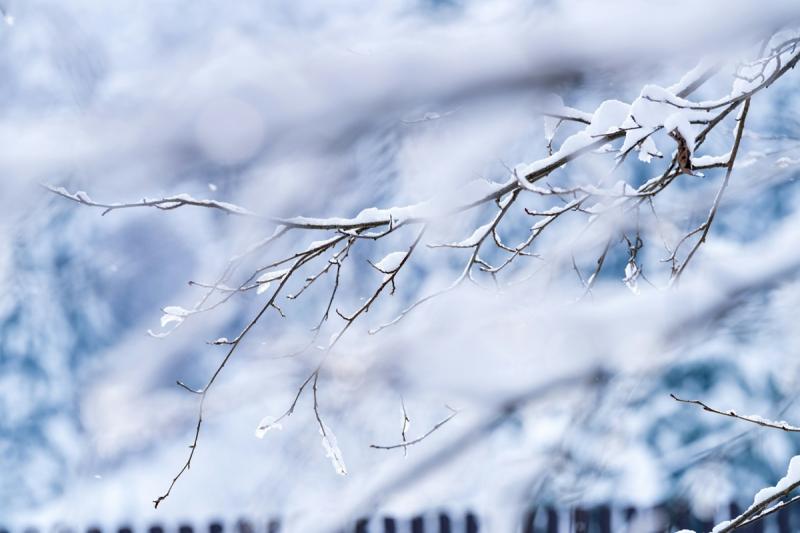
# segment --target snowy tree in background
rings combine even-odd
[[[261,8],[240,6],[225,15],[237,32],[221,34],[204,53],[187,44],[206,19],[187,19],[144,42],[178,42],[187,48],[164,61],[191,75],[148,93],[138,86],[163,75],[115,49],[97,65],[129,65],[85,95],[93,122],[77,114],[51,122],[29,112],[16,142],[36,147],[40,136],[79,147],[77,171],[63,147],[42,159],[0,160],[4,168],[46,183],[49,192],[101,210],[100,228],[110,220],[151,220],[140,208],[163,209],[183,246],[163,246],[164,259],[131,284],[174,294],[151,320],[147,353],[164,344],[160,370],[144,372],[131,383],[178,381],[175,391],[153,403],[170,408],[113,440],[117,454],[136,453],[135,428],[148,425],[148,443],[191,433],[185,458],[156,461],[166,486],[153,495],[156,508],[197,489],[187,478],[220,455],[202,452],[207,431],[237,409],[262,409],[251,425],[263,445],[303,447],[311,471],[326,461],[334,475],[363,476],[361,484],[326,477],[318,486],[343,488],[334,510],[304,519],[344,522],[395,505],[411,492],[457,499],[457,491],[441,490],[455,468],[489,481],[463,498],[515,519],[528,501],[606,501],[615,494],[644,505],[683,494],[708,511],[775,478],[793,454],[794,442],[785,436],[757,438],[732,423],[702,416],[677,400],[736,401],[768,418],[790,412],[798,371],[790,356],[798,344],[784,310],[797,302],[796,203],[792,184],[798,159],[794,66],[799,59],[796,6],[780,2],[769,10],[714,3],[694,11],[679,40],[664,44],[673,30],[674,12],[626,1],[601,14],[584,1],[529,8],[510,1],[501,7],[426,7],[410,14],[400,5],[361,15],[354,6],[308,31],[327,42],[306,57],[283,47],[297,36],[266,37],[247,25]],[[791,473],[728,529],[755,518],[795,487]],[[721,487],[705,500],[696,480],[713,472]],[[115,398],[114,380],[105,377],[92,398]],[[298,20],[326,20],[310,8],[291,13]],[[163,287],[189,280],[186,292],[153,289],[153,278]],[[642,22],[617,35],[621,14]],[[260,49],[284,50],[280,61],[260,57]],[[404,23],[370,29],[389,14]],[[578,39],[605,21],[610,29]],[[120,136],[100,140],[112,123]],[[555,32],[532,22],[543,15]],[[144,346],[120,341],[120,352]],[[184,269],[161,270],[182,258]],[[356,20],[357,35],[341,35]],[[18,76],[20,88],[37,78]],[[12,27],[24,26],[23,8]],[[286,494],[285,506],[303,506]],[[139,299],[136,291],[115,303]],[[99,181],[108,172],[118,181]]]

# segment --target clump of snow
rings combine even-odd
[[[283,220],[283,225],[319,229],[350,229],[365,225],[380,225],[390,223],[397,225],[405,223],[411,220],[418,220],[443,215],[462,208],[466,205],[473,205],[496,195],[501,191],[508,191],[509,184],[514,182],[499,183],[481,179],[477,179],[469,182],[460,188],[446,191],[429,200],[406,206],[386,208],[370,207],[363,210],[353,217],[334,217],[322,218],[298,216]]]
[[[558,151],[551,155],[527,165],[519,165],[514,169],[515,176],[519,184],[526,189],[530,189],[531,185],[525,177],[536,173],[564,159],[575,155],[579,152],[586,149],[598,140],[593,138],[585,131],[581,131],[570,136],[563,142]]]
[[[266,433],[274,429],[277,430],[282,430],[282,424],[276,422],[276,418],[272,416],[265,416],[259,423],[255,431],[255,436],[262,440]]]
[[[731,520],[727,520],[717,524],[712,530],[712,533],[717,533],[725,529],[731,524]]]
[[[336,472],[341,475],[347,475],[347,471],[341,451],[338,446],[335,436],[328,426],[324,422],[320,421],[321,426],[319,431],[322,436],[322,445],[326,452],[326,456],[330,459],[333,466]]]
[[[597,136],[613,132],[619,130],[622,124],[628,116],[630,112],[630,105],[618,100],[606,100],[600,104],[592,116],[591,123],[585,130],[590,136]]]
[[[388,254],[379,261],[372,264],[376,269],[384,273],[394,273],[399,269],[403,261],[408,254],[408,251],[396,251]]]
[[[662,155],[657,146],[652,136],[647,136],[638,147],[639,155],[639,160],[646,163],[651,163],[653,157],[661,157]]]
[[[469,248],[476,246],[491,230],[494,222],[494,221],[492,221],[479,227],[468,237],[460,241],[445,244],[433,245],[431,246],[435,247]]]
[[[769,419],[767,419],[757,415],[745,415],[740,417],[757,423],[761,423],[766,424],[772,426],[777,426],[787,431],[796,431],[800,432],[800,427],[794,426],[783,420],[776,421]]]
[[[311,242],[306,249],[306,252],[308,252],[322,248],[327,246],[340,239],[340,236],[335,236],[328,239],[319,240]]]
[[[176,325],[180,324],[187,317],[191,314],[191,311],[179,306],[168,306],[162,309],[163,315],[160,322],[162,328],[171,323],[176,323]]]
[[[787,474],[773,487],[768,487],[761,490],[754,496],[753,506],[758,505],[778,494],[784,491],[794,484],[800,483],[800,456],[796,455],[791,459],[787,470]]]
[[[288,269],[282,269],[278,270],[266,272],[258,277],[256,281],[258,285],[257,294],[261,294],[269,289],[272,281],[278,280],[284,277],[289,271]]]
[[[623,279],[623,281],[630,291],[634,294],[638,295],[640,292],[638,285],[638,278],[641,272],[638,266],[635,261],[631,260],[626,264],[625,271],[625,276]]]
[[[715,156],[709,155],[700,156],[692,158],[692,163],[694,167],[705,167],[710,166],[723,165],[727,164],[730,158],[730,152],[724,154]]]
[[[375,207],[371,207],[363,210],[355,216],[350,218],[340,217],[318,218],[299,216],[291,218],[286,221],[291,224],[303,226],[345,227],[343,228],[351,227],[363,224],[371,224],[386,223],[391,220],[399,223],[410,218],[423,217],[428,213],[429,202],[423,202],[415,205],[400,207],[396,207],[385,209]]]
[[[667,90],[672,93],[677,94],[683,91],[702,78],[708,70],[714,68],[715,64],[715,60],[711,58],[704,58],[691,70],[682,76],[678,82],[668,88]]]
[[[683,118],[688,123],[693,119],[701,117],[704,112],[692,109],[693,103],[676,95],[671,91],[656,85],[647,85],[642,90],[639,97],[634,100],[630,107],[630,114],[621,125],[626,131],[625,141],[620,149],[620,154],[632,149],[654,133],[663,128],[668,133],[677,127],[679,121],[686,134],[681,131],[692,149],[694,136],[691,128],[683,128]],[[647,149],[652,152],[652,145]]]
[[[683,110],[672,114],[667,117],[663,124],[664,130],[669,133],[676,130],[686,141],[690,154],[694,153],[695,143],[695,134],[694,129],[690,123],[688,113]]]

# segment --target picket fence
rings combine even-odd
[[[734,503],[718,511],[713,518],[700,518],[693,516],[685,502],[644,509],[601,506],[590,508],[562,509],[551,507],[532,508],[525,516],[519,531],[525,533],[668,533],[684,529],[706,532],[710,531],[716,522],[736,516],[742,511],[742,507]],[[444,512],[432,512],[404,519],[389,517],[382,517],[359,520],[341,533],[478,533],[483,531],[480,517],[474,513],[459,514]],[[55,527],[45,531],[38,531],[32,528],[13,530],[0,526],[0,533],[294,533],[284,531],[280,520],[273,519],[264,523],[242,520],[230,523],[215,522],[197,527],[189,524],[165,525],[155,525],[139,530],[123,525],[112,530],[103,530],[94,527],[79,531],[62,526]],[[778,511],[753,524],[739,530],[743,533],[791,533],[800,532],[800,504]]]

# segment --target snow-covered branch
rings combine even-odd
[[[623,248],[625,267],[618,280],[638,295],[640,279],[657,286],[645,273],[645,259],[640,252],[647,239],[647,224],[660,230],[666,219],[658,214],[653,200],[680,180],[681,186],[701,188],[699,169],[723,169],[724,174],[703,223],[673,239],[659,231],[670,268],[664,288],[679,280],[708,237],[734,176],[752,100],[794,68],[800,58],[797,37],[775,36],[756,59],[741,64],[734,74],[730,91],[711,101],[691,101],[692,93],[721,71],[719,64],[703,64],[670,88],[647,84],[631,103],[608,99],[590,113],[560,104],[544,113],[546,156],[515,166],[503,182],[478,180],[413,205],[389,208],[367,207],[353,216],[280,218],[261,215],[232,203],[198,198],[183,194],[128,203],[95,201],[83,191],[72,193],[62,187],[46,186],[52,193],[86,206],[102,209],[102,213],[139,207],[172,210],[188,206],[214,209],[230,214],[250,217],[274,227],[271,234],[229,261],[221,276],[213,282],[192,282],[205,293],[195,307],[166,306],[161,327],[171,326],[161,337],[197,313],[209,311],[245,293],[256,293],[260,306],[235,336],[209,341],[226,351],[203,387],[193,388],[179,380],[179,386],[199,397],[196,426],[187,459],[162,495],[153,500],[156,507],[169,496],[179,479],[189,470],[199,440],[206,397],[223,369],[270,308],[283,319],[290,315],[281,302],[299,300],[325,279],[331,280],[305,344],[294,356],[316,354],[286,410],[278,417],[265,417],[257,427],[258,436],[281,426],[310,386],[315,417],[326,453],[338,474],[347,474],[344,458],[332,430],[324,421],[320,390],[324,385],[324,372],[342,337],[371,310],[402,289],[403,276],[422,253],[463,254],[445,286],[420,295],[408,289],[404,305],[367,331],[374,334],[393,326],[432,300],[458,288],[467,280],[482,288],[484,279],[503,291],[521,281],[514,268],[531,256],[546,259],[538,247],[560,224],[570,229],[570,238],[555,239],[556,256],[570,257],[584,296],[591,293],[618,246]],[[544,179],[562,179],[560,171],[590,157],[605,158],[612,171],[591,181],[545,184]],[[513,412],[542,394],[541,388],[514,398],[467,433],[465,439],[480,438]],[[733,138],[724,155],[697,155],[712,132],[718,131],[737,108]],[[371,274],[380,276],[351,312],[341,309],[354,304],[347,298],[371,281],[359,271],[355,281],[342,275],[352,269],[359,252],[378,259],[367,259]],[[753,519],[797,485],[793,478],[730,524],[732,528]],[[646,164],[658,168],[653,178],[631,184],[620,178],[609,180],[625,164]],[[404,448],[420,443],[456,416],[454,412],[417,439],[406,440],[407,418],[405,410],[401,444],[371,446],[380,449]],[[698,401],[675,398],[712,412],[787,431],[800,430],[791,426],[716,410]],[[444,231],[458,216],[468,220],[469,229],[454,238],[432,240],[433,230]],[[575,246],[582,246],[594,263],[586,276],[575,258]],[[570,383],[582,382],[602,369],[575,376]],[[331,329],[327,343],[316,344],[326,328]],[[627,159],[638,151],[638,162]],[[238,269],[250,269],[237,277]],[[287,234],[297,238],[287,243]]]
[[[699,400],[692,400],[682,399],[673,394],[669,395],[675,400],[679,402],[692,404],[700,406],[703,410],[712,413],[741,420],[761,426],[780,430],[788,432],[800,432],[800,427],[794,426],[784,421],[774,421],[755,415],[741,415],[732,410],[722,410],[714,408]]]

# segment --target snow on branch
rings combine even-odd
[[[738,530],[756,522],[773,513],[778,511],[799,500],[800,496],[795,496],[787,500],[784,499],[800,486],[800,456],[794,456],[790,462],[785,476],[779,480],[775,486],[764,488],[757,493],[751,506],[735,518],[719,523],[712,529],[711,533],[728,533]],[[684,529],[677,533],[696,533],[693,531]]]
[[[662,224],[653,199],[682,178],[689,188],[699,181],[697,168],[725,170],[704,222],[674,242],[662,235],[669,265],[668,286],[678,280],[709,235],[736,166],[752,97],[776,82],[800,61],[796,38],[788,38],[764,49],[761,57],[737,70],[730,92],[711,102],[690,101],[693,92],[718,71],[718,66],[702,64],[669,89],[647,84],[631,103],[608,99],[589,114],[564,105],[559,99],[546,116],[545,140],[548,156],[514,166],[505,182],[477,181],[409,206],[385,208],[369,207],[352,216],[278,218],[263,216],[231,203],[193,198],[186,194],[129,203],[99,203],[84,192],[71,193],[62,187],[46,186],[49,191],[77,203],[110,211],[139,207],[173,210],[187,205],[208,208],[239,216],[257,217],[277,226],[271,234],[232,259],[216,282],[191,282],[206,292],[195,307],[165,306],[161,325],[176,327],[198,312],[209,311],[243,293],[254,291],[261,304],[238,334],[209,342],[225,351],[220,362],[202,388],[177,383],[199,397],[197,421],[188,457],[164,493],[153,501],[157,507],[169,495],[180,477],[190,468],[199,439],[205,399],[220,373],[269,309],[286,318],[281,302],[299,299],[309,287],[330,281],[306,346],[291,355],[304,355],[313,349],[317,359],[282,415],[266,417],[257,426],[257,436],[280,427],[295,409],[301,396],[311,387],[314,413],[326,454],[338,474],[346,474],[345,460],[332,431],[323,418],[319,390],[323,382],[320,378],[342,337],[372,308],[396,292],[403,273],[416,259],[419,248],[438,248],[437,254],[458,254],[458,269],[444,286],[423,295],[409,294],[409,302],[395,315],[368,330],[372,335],[394,325],[429,301],[457,288],[467,281],[482,287],[485,279],[502,290],[510,265],[517,265],[529,257],[539,257],[540,236],[572,217],[580,223],[567,226],[575,231],[577,240],[602,220],[614,221],[590,248],[594,265],[591,274],[585,277],[576,261],[572,261],[584,294],[589,294],[607,264],[606,257],[615,246],[624,246],[628,259],[617,281],[638,295],[640,279],[649,282],[639,251],[644,244],[641,219],[651,213],[657,227]],[[558,179],[556,171],[589,154],[607,158],[614,171],[635,151],[642,163],[661,167],[652,178],[637,186],[605,176],[592,183],[542,185],[545,179]],[[341,310],[342,290],[357,291],[370,281],[362,276],[355,282],[340,274],[351,267],[354,248],[365,248],[371,257],[383,257],[370,264],[380,275],[353,311]],[[437,243],[426,241],[426,231],[435,224],[468,214],[481,221],[463,235]],[[709,135],[737,110],[734,137],[724,157],[699,154]],[[794,426],[715,410],[697,401],[673,398],[698,405],[709,411],[788,431],[798,430]],[[372,445],[379,449],[403,448],[420,443],[443,426],[456,414],[451,414],[418,439],[405,440],[407,417],[404,412],[403,442],[395,445]],[[272,245],[291,231],[296,243],[305,235],[311,243],[294,247],[293,252],[276,254]],[[563,122],[579,129],[553,149],[556,131]],[[546,204],[541,208],[522,205],[522,198]],[[331,328],[327,343],[317,343],[322,330]],[[257,261],[258,266],[238,275],[247,261]],[[762,507],[741,519],[747,521],[766,508]],[[523,228],[509,226],[519,220],[528,220]],[[690,250],[681,256],[685,244]]]
[[[245,216],[257,216],[247,209],[231,203],[205,199],[197,199],[188,194],[183,193],[158,199],[149,199],[145,198],[138,202],[126,203],[105,203],[94,201],[85,191],[78,191],[70,194],[64,187],[59,187],[43,184],[46,189],[58,195],[84,205],[103,208],[103,216],[114,210],[142,207],[152,207],[163,210],[172,210],[184,206],[193,206],[217,209],[229,214]]]
[[[697,400],[692,400],[682,399],[673,394],[669,394],[673,399],[679,402],[697,405],[705,411],[724,416],[729,417],[759,425],[759,426],[782,430],[788,432],[800,432],[800,427],[792,425],[784,421],[775,421],[763,418],[756,415],[741,415],[732,410],[725,411],[712,407],[701,401]]]

